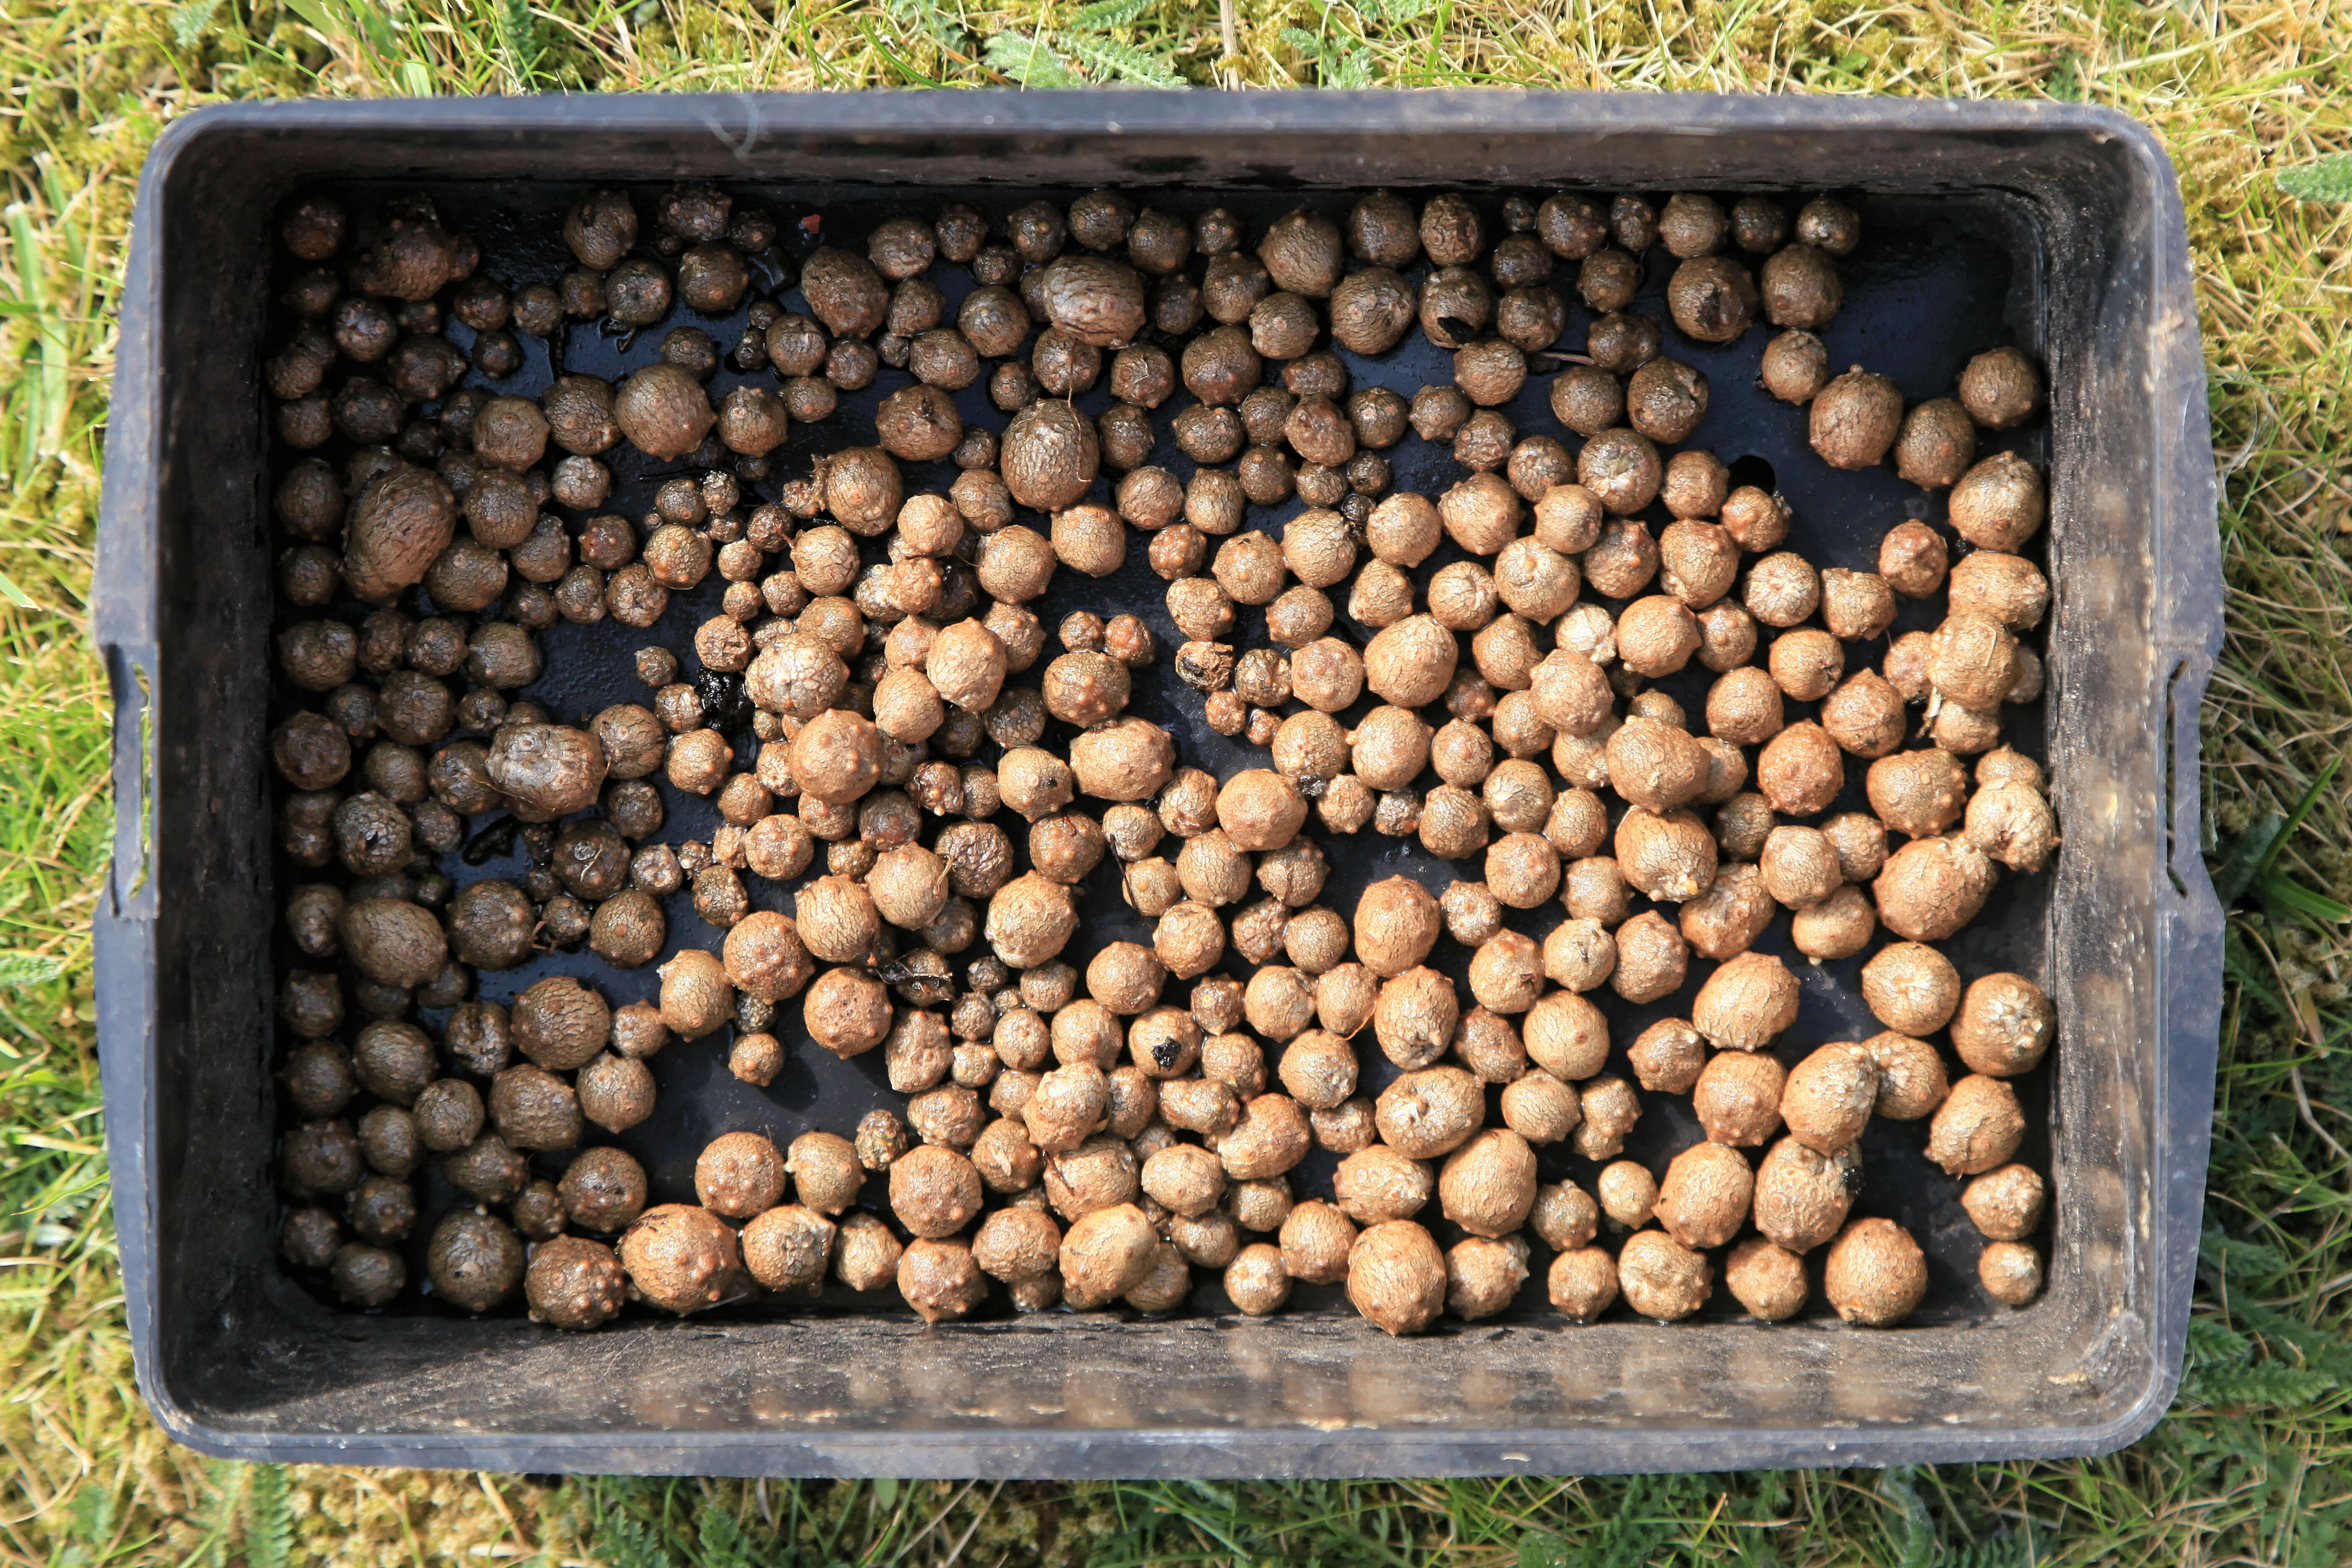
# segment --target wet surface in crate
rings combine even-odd
[[[1907,404],[1947,394],[1969,356],[2005,342],[2035,347],[2036,280],[2014,275],[2000,209],[1974,204],[1863,199],[1864,246],[1840,264],[1845,301],[1824,337],[1834,373],[1854,363],[1893,378]],[[1942,523],[1944,499],[1896,479],[1890,463],[1853,473],[1829,468],[1809,447],[1805,411],[1774,401],[1757,383],[1769,330],[1759,325],[1727,346],[1693,342],[1674,329],[1663,298],[1673,258],[1653,247],[1634,310],[1666,323],[1666,353],[1700,369],[1710,384],[1707,413],[1681,447],[1711,449],[1742,482],[1779,490],[1794,511],[1787,545],[1820,566],[1874,570],[1880,536],[1906,517]],[[868,1109],[905,1110],[877,1050],[845,1062],[811,1044],[788,1001],[772,1029],[787,1049],[783,1071],[763,1089],[735,1079],[726,1066],[732,1026],[652,1058],[659,1097],[651,1119],[614,1137],[591,1125],[587,1142],[617,1142],[646,1166],[652,1203],[693,1202],[695,1157],[719,1132],[758,1131],[781,1144],[812,1128],[849,1135]],[[1980,1237],[1957,1202],[1961,1184],[1925,1159],[1926,1123],[1873,1119],[1860,1146],[1864,1183],[1853,1213],[1896,1219],[1927,1251],[1930,1285],[1912,1325],[1969,1321],[2000,1310],[1976,1279]],[[1130,530],[1126,564],[1101,581],[1061,568],[1034,609],[1048,630],[1048,654],[1006,686],[1034,685],[1052,654],[1051,629],[1071,610],[1139,615],[1158,639],[1157,661],[1135,672],[1129,709],[1174,735],[1180,762],[1223,776],[1266,763],[1265,752],[1207,727],[1200,695],[1171,672],[1177,633],[1139,536]],[[694,679],[694,629],[719,611],[724,584],[715,572],[649,629],[561,622],[537,635],[546,674],[520,692],[561,722],[582,723],[609,703],[650,701],[634,665],[639,647],[667,647]],[[665,321],[626,335],[570,321],[550,340],[521,337],[523,369],[500,381],[469,372],[462,384],[535,397],[561,368],[615,379],[656,359],[663,334],[679,325],[709,331],[722,356],[709,393],[778,381],[771,369],[740,373],[723,357],[745,330],[744,310],[712,318],[679,304]],[[479,240],[488,274],[507,288],[556,281],[573,263],[556,234],[575,189],[432,188],[446,226]],[[818,238],[852,244],[883,218],[964,198],[995,220],[1033,195],[1065,201],[1080,193],[827,192],[820,205],[793,191],[746,185],[733,193],[777,217],[786,250],[804,254]],[[2006,969],[2045,982],[2049,871],[2002,876],[1981,914],[1942,948],[1965,977]],[[1801,983],[1800,1016],[1772,1049],[1789,1066],[1825,1041],[1864,1039],[1881,1029],[1860,997],[1859,968],[1889,937],[1883,928],[1855,959],[1812,964],[1795,952],[1780,918],[1754,946],[1786,959]],[[1329,835],[1309,816],[1330,868],[1318,904],[1348,914],[1366,885],[1402,872],[1439,893],[1454,879],[1478,879],[1482,857],[1447,863],[1408,838]],[[823,423],[795,423],[768,479],[742,485],[747,511],[824,453],[873,442],[875,406],[914,377],[887,366]],[[578,975],[615,1007],[657,996],[656,965],[617,971],[583,947],[478,976],[478,997],[505,1004],[547,975]],[[1081,888],[1079,932],[1061,957],[1079,968],[1107,942],[1151,942],[1152,924],[1127,908],[1109,857]],[[1340,351],[1356,388],[1451,384],[1453,357],[1417,331],[1376,360]],[[1623,1152],[1655,1173],[1700,1135],[1688,1097],[1642,1092],[1643,1114]],[[1623,1048],[1654,1019],[1685,1016],[1709,966],[1701,960],[1677,992],[1647,1006],[1628,1004],[1605,987],[1588,994],[1611,1022],[1611,1072],[1632,1080]],[[715,1310],[714,1319],[831,1312],[909,1314],[893,1289],[855,1294],[832,1280],[815,1301],[749,1300]],[[1186,216],[1222,205],[1241,215],[1254,238],[1298,199],[1259,191],[1135,192],[1141,201]],[[603,455],[615,482],[603,510],[642,519],[661,482],[688,471],[622,445]],[[1436,497],[1467,475],[1449,447],[1409,434],[1389,452],[1395,489]],[[389,1312],[440,1312],[418,1293],[432,1222],[461,1199],[430,1163],[416,1175],[421,1219],[404,1249],[412,1284]],[[2030,1124],[2016,1159],[2048,1173],[2055,1103],[2048,1062],[2015,1082]],[[656,776],[668,818],[651,842],[708,841],[719,818],[712,804]],[[1551,415],[1541,361],[1506,413],[1517,433],[1582,444]],[[459,886],[492,877],[519,879],[529,861],[488,833],[475,854],[439,860]],[[666,900],[668,953],[722,944],[683,891]],[[1529,1278],[1501,1322],[1559,1320],[1544,1295],[1549,1251],[1530,1234]],[[1156,411],[1153,462],[1183,479],[1194,470],[1169,434],[1173,416],[1192,400],[1181,389]],[[1600,1167],[1559,1143],[1538,1149],[1539,1179],[1591,1186]],[[2042,702],[2003,710],[2007,743],[2042,758]],[[1713,675],[1696,664],[1652,684],[1698,716]],[[1290,1178],[1297,1196],[1327,1195],[1338,1156],[1318,1147]],[[1372,1096],[1398,1075],[1366,1034],[1357,1037],[1360,1095]],[[899,461],[908,493],[944,492],[957,473],[951,463]],[[1936,626],[1944,613],[1942,595],[1902,604],[1889,637]],[[2007,447],[2042,462],[2042,424],[2003,437],[1979,432],[1979,457]],[[1003,429],[982,379],[954,396],[967,425]],[[1592,316],[1557,271],[1552,281],[1571,302],[1559,349],[1580,349]],[[1287,1311],[1349,1311],[1341,1288],[1299,1285]],[[752,907],[791,912],[794,887],[745,874]],[[1564,913],[1556,900],[1505,921],[1538,941]],[[1231,1311],[1213,1269],[1202,1268],[1187,1310]],[[1462,982],[1470,952],[1442,934],[1427,963]],[[954,305],[974,285],[965,268],[940,260],[928,273]],[[1833,812],[1864,809],[1863,767],[1850,757]],[[1242,605],[1234,650],[1268,646],[1262,612]],[[1250,509],[1244,525],[1276,534],[1303,501]],[[1417,587],[1465,553],[1449,540],[1410,574]],[[805,311],[798,288],[774,292],[755,261],[751,293]],[[375,211],[390,187],[338,189],[356,216]],[[1806,1321],[1831,1323],[1815,1249]],[[1885,639],[1847,645],[1848,668],[1877,665]],[[1418,1216],[1444,1247],[1463,1235],[1432,1205]],[[1354,193],[1315,193],[1305,204],[1340,217]],[[887,1217],[887,1177],[867,1180],[862,1205]],[[1742,1315],[1720,1284],[1699,1321]],[[745,769],[759,747],[746,724],[728,736]],[[534,1175],[560,1176],[571,1151],[531,1157]],[[1330,632],[1361,647],[1370,636],[1342,611]],[[280,679],[270,722],[306,704]],[[1076,731],[1050,720],[1043,744],[1058,752]],[[1076,405],[1097,415],[1114,401],[1100,384]],[[313,878],[280,857],[279,889]],[[1002,816],[1025,870],[1022,823]],[[1248,974],[1230,947],[1215,973]],[[463,349],[474,335],[453,319],[446,334]],[[1811,717],[1818,705],[1790,700],[1789,721]],[[1369,696],[1338,717],[1350,724],[1377,700]],[[1189,984],[1171,979],[1162,1000],[1181,1004]],[[1012,1315],[999,1292],[981,1315]],[[1492,225],[1502,193],[1479,197]],[[1655,503],[1640,516],[1661,526],[1669,515]],[[992,762],[1000,749],[985,741],[971,760]],[[279,964],[299,963],[280,931]],[[576,531],[583,515],[548,506]],[[309,615],[280,604],[280,626]],[[421,1015],[436,1039],[446,1013]],[[402,606],[431,614],[419,589]],[[634,189],[642,211],[657,191]]]

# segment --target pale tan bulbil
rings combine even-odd
[[[1628,1237],[1617,1258],[1617,1282],[1629,1307],[1643,1316],[1666,1321],[1678,1321],[1698,1310],[1712,1294],[1712,1268],[1706,1259],[1660,1231],[1641,1231]]]
[[[1863,1043],[1880,1070],[1874,1113],[1891,1121],[1916,1121],[1929,1114],[1941,1103],[1948,1090],[1948,1077],[1939,1052],[1929,1043],[1895,1031],[1885,1031]]]
[[[1712,1058],[1703,1069],[1693,1090],[1693,1110],[1710,1141],[1738,1147],[1761,1146],[1780,1129],[1780,1103],[1787,1075],[1775,1058],[1762,1051],[1726,1051]]]
[[[1617,946],[1611,933],[1592,920],[1572,918],[1561,921],[1546,935],[1541,950],[1541,972],[1544,978],[1572,992],[1588,992],[1604,983],[1614,970]]]
[[[1748,1217],[1755,1179],[1746,1158],[1724,1144],[1706,1141],[1687,1148],[1674,1158],[1658,1187],[1655,1215],[1669,1236],[1687,1247],[1703,1249],[1722,1246],[1737,1234]]]
[[[1843,1226],[1862,1183],[1858,1152],[1851,1147],[1824,1154],[1789,1136],[1773,1142],[1755,1173],[1753,1218],[1759,1232],[1777,1245],[1800,1254],[1828,1242]]]
[[[1987,1244],[1979,1256],[1979,1279],[1989,1295],[2007,1305],[2021,1307],[2029,1303],[2042,1291],[2042,1268],[2040,1251],[2032,1246],[2011,1241],[1993,1241]]]
[[[1278,1237],[1284,1270],[1292,1279],[1312,1284],[1340,1283],[1348,1274],[1350,1249],[1357,1237],[1357,1226],[1333,1205],[1311,1198],[1291,1208],[1281,1222]]]
[[[1414,1216],[1425,1206],[1435,1190],[1435,1176],[1427,1161],[1412,1159],[1393,1147],[1376,1143],[1345,1157],[1333,1174],[1333,1193],[1338,1207],[1351,1219],[1363,1226]]]
[[[1981,853],[2017,871],[2041,871],[2057,847],[2059,836],[2051,805],[2038,790],[2022,781],[1986,784],[1969,801],[1963,831],[1964,839]]]
[[[1692,1024],[1711,1044],[1727,1050],[1760,1051],[1795,1021],[1800,991],[1796,979],[1777,956],[1745,952],[1723,963],[1703,984],[1692,1009]]]
[[[1547,1073],[1530,1071],[1507,1083],[1501,1091],[1499,1108],[1505,1125],[1532,1144],[1549,1144],[1571,1136],[1582,1122],[1581,1096],[1574,1086],[1560,1082]]]
[[[1927,1156],[1953,1175],[1976,1174],[1995,1169],[2012,1159],[2024,1133],[2024,1119],[2015,1093],[2008,1081],[1972,1073],[1954,1083],[1930,1122]]]
[[[1552,1261],[1547,1275],[1547,1296],[1553,1306],[1572,1321],[1589,1322],[1609,1309],[1618,1297],[1617,1261],[1605,1249],[1587,1244],[1559,1252]]]
[[[1928,1279],[1924,1254],[1906,1230],[1889,1219],[1872,1217],[1853,1221],[1828,1249],[1823,1290],[1831,1304],[1847,1322],[1874,1327],[1892,1326],[1910,1315],[1924,1296]]]
[[[1873,1111],[1877,1096],[1879,1073],[1875,1058],[1865,1046],[1856,1043],[1832,1043],[1817,1048],[1790,1071],[1781,1095],[1780,1116],[1792,1138],[1825,1154],[1852,1146],[1858,1140]]]
[[[1444,1065],[1400,1075],[1376,1100],[1375,1119],[1381,1136],[1387,1143],[1415,1159],[1434,1158],[1453,1151],[1475,1134],[1485,1111],[1484,1089],[1478,1079],[1462,1068]]]
[[[1467,1321],[1495,1315],[1509,1306],[1528,1277],[1528,1245],[1517,1235],[1498,1240],[1473,1236],[1456,1244],[1446,1255],[1448,1283],[1445,1309]]]
[[[1972,1071],[1998,1078],[2014,1077],[2031,1070],[2041,1062],[2055,1035],[2054,1007],[2041,988],[2019,974],[2001,973],[1981,976],[1969,984],[1951,1025],[1952,1045]]]
[[[1637,805],[1620,821],[1613,847],[1620,871],[1629,884],[1647,897],[1661,902],[1679,902],[1703,896],[1714,883],[1717,872],[1715,840],[1696,816],[1688,810],[1668,809],[1663,815]]]
[[[1657,1180],[1646,1167],[1631,1160],[1617,1160],[1605,1166],[1595,1179],[1594,1189],[1602,1215],[1615,1230],[1635,1230],[1647,1224],[1654,1215],[1658,1189]]]
[[[1132,1204],[1121,1204],[1084,1215],[1071,1225],[1061,1244],[1058,1259],[1066,1302],[1082,1311],[1111,1303],[1141,1283],[1150,1271],[1160,1239],[1150,1221]]]
[[[1587,1080],[1579,1086],[1582,1120],[1570,1136],[1570,1149],[1581,1158],[1598,1161],[1612,1159],[1622,1151],[1623,1142],[1641,1118],[1641,1101],[1631,1085],[1613,1076],[1603,1075]]]
[[[1861,976],[1864,999],[1875,1016],[1891,1030],[1913,1037],[1927,1037],[1944,1027],[1959,1004],[1961,988],[1957,970],[1939,952],[1918,942],[1898,942],[1885,947],[1864,966]]]
[[[1486,1128],[1446,1157],[1441,1168],[1437,1187],[1441,1208],[1445,1217],[1476,1237],[1501,1237],[1519,1228],[1532,1208],[1537,1184],[1535,1154],[1525,1139],[1508,1129]]]
[[[1837,854],[1825,834],[1815,828],[1786,824],[1773,828],[1765,842],[1758,862],[1764,886],[1777,902],[1791,910],[1806,910],[1823,901],[1845,883]]]
[[[1997,550],[1979,549],[1953,564],[1946,587],[1952,616],[1983,616],[2017,634],[2039,625],[2049,605],[2049,586],[2039,568],[2024,557]]]
[[[1612,990],[1629,1002],[1639,1004],[1659,1000],[1680,988],[1688,972],[1688,946],[1675,925],[1654,910],[1646,910],[1619,923],[1614,934],[1620,958],[1609,983]],[[1612,862],[1608,869],[1622,891],[1622,884]],[[1589,913],[1570,904],[1570,913]]]
[[[1950,837],[1917,838],[1894,852],[1872,887],[1881,920],[1894,933],[1916,942],[1937,941],[1953,935],[1976,916],[1991,890],[1995,877],[1992,862],[1964,840]]]
[[[1477,1005],[1496,1014],[1517,1015],[1530,1007],[1543,988],[1545,971],[1541,952],[1533,939],[1515,931],[1499,931],[1477,946],[1472,957],[1468,976],[1469,987]],[[1445,994],[1451,996],[1450,982]]]
[[[2040,1227],[2046,1196],[2043,1179],[2028,1166],[2011,1163],[1972,1178],[1961,1191],[1961,1205],[1979,1231],[1990,1240],[2015,1241],[2025,1239]]]
[[[1521,1035],[1528,1058],[1539,1068],[1562,1081],[1572,1082],[1590,1078],[1604,1066],[1609,1047],[1607,1019],[1594,1005],[1572,991],[1558,991],[1541,997],[1525,1016]]]
[[[1394,1336],[1419,1331],[1433,1322],[1444,1303],[1448,1280],[1444,1255],[1427,1231],[1412,1221],[1397,1221],[1370,1227],[1358,1237],[1349,1254],[1347,1285],[1349,1300],[1361,1315]]]

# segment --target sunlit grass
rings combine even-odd
[[[139,159],[163,123],[204,101],[270,96],[1003,85],[1015,58],[1078,79],[1115,79],[1136,60],[1202,87],[1387,84],[2013,95],[2104,102],[2148,121],[2180,165],[2208,345],[2231,603],[2228,647],[2206,711],[2208,803],[2221,837],[2293,802],[2351,746],[2352,209],[2301,206],[2276,193],[2274,170],[2352,143],[2352,5],[2298,3],[1865,5],[1830,0],[1568,4],[1563,0],[1161,0],[1141,5],[710,0],[534,5],[515,0],[0,4],[0,1561],[41,1563],[893,1563],[1308,1562],[1344,1563],[2333,1564],[2352,1557],[2352,1374],[2343,1300],[2352,1287],[2352,1082],[2344,933],[2236,917],[2209,1223],[2232,1239],[2210,1247],[2183,1405],[2155,1436],[2124,1455],[2084,1463],[1633,1480],[1162,1486],[587,1482],[212,1465],[169,1446],[144,1417],[131,1384],[99,1148],[87,930],[107,840],[105,684],[87,637],[88,597],[115,286]],[[2281,865],[2314,889],[2352,887],[2352,819],[2340,791],[2324,797]]]

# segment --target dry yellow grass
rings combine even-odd
[[[467,1563],[1217,1561],[2335,1563],[2352,1556],[2352,1357],[2345,1347],[2350,1116],[2345,932],[2238,916],[2210,1221],[2231,1238],[2212,1245],[2183,1406],[2149,1441],[2107,1461],[1899,1473],[1599,1482],[1190,1488],[537,1484],[519,1478],[250,1469],[204,1463],[165,1443],[141,1413],[131,1380],[99,1154],[85,924],[103,848],[104,696],[84,627],[114,285],[139,159],[163,122],[207,100],[300,94],[860,88],[1174,74],[1202,86],[1396,84],[2042,96],[2108,103],[2152,124],[2179,163],[2198,268],[2222,468],[2231,641],[2207,709],[2207,795],[2222,836],[2288,805],[2348,747],[2352,638],[2352,208],[2302,207],[2276,192],[2275,170],[2352,145],[2352,3],[1861,4],[1837,0],[1155,0],[1096,26],[1072,4],[835,3],[457,4],[456,0],[191,0],[173,5],[0,0],[0,165],[10,172],[0,242],[0,1528],[6,1563]],[[2340,893],[2352,880],[2342,791],[2326,795],[2284,862],[2306,885]]]

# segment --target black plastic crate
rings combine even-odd
[[[2103,1451],[2147,1430],[2175,1386],[2198,1237],[2218,1017],[2220,922],[2197,852],[2196,712],[2221,626],[2204,388],[2180,212],[2169,166],[2141,128],[2111,113],[2047,106],[1520,95],[1151,95],[1078,93],[313,104],[206,110],[173,128],[149,163],[135,225],[101,534],[98,624],[118,698],[118,858],[98,924],[101,1047],[130,1313],[142,1387],[167,1431],[237,1458],[655,1472],[1096,1475],[1500,1473],[1976,1458]],[[2053,415],[2026,438],[2051,470],[2049,699],[2011,730],[2047,754],[2066,846],[2053,873],[2010,880],[1952,949],[1965,969],[2017,968],[2052,991],[2064,1043],[2025,1089],[2055,1195],[2049,1292],[2023,1312],[1992,1308],[1973,1285],[1974,1237],[1907,1140],[1874,1132],[1863,1211],[1893,1214],[1921,1237],[1935,1274],[1927,1309],[1900,1331],[1716,1321],[1570,1326],[1538,1310],[1399,1342],[1303,1289],[1300,1310],[1259,1322],[1217,1315],[1213,1284],[1171,1321],[1055,1314],[932,1328],[854,1300],[789,1319],[750,1310],[562,1337],[514,1319],[337,1312],[276,1264],[271,1081],[270,561],[259,375],[270,306],[269,214],[293,189],[431,190],[474,233],[544,234],[582,184],[707,177],[839,225],[902,203],[972,199],[987,210],[1112,184],[1181,212],[1222,202],[1254,220],[1368,187],[1840,190],[1866,214],[1832,350],[1894,376],[1909,399],[1939,394],[1967,353],[2014,340],[2049,365]],[[733,1082],[708,1044],[665,1053],[656,1120],[623,1137],[668,1198],[715,1131],[844,1128],[887,1095],[871,1058],[844,1065],[807,1047],[766,1095]],[[1877,533],[1921,498],[1884,470],[1828,474],[1805,451],[1801,417],[1730,384],[1763,334],[1721,350],[1678,344],[1719,389],[1694,445],[1770,465],[1801,512],[1797,543],[1824,563],[1868,566]],[[625,652],[647,638],[610,625],[549,632],[550,689],[568,711],[631,695]],[[1246,753],[1204,727],[1163,664],[1139,679],[1133,709],[1177,731],[1184,761],[1226,773]],[[1328,905],[1398,869],[1442,884],[1454,873],[1411,843],[1368,837],[1335,858]],[[1874,1033],[1846,963],[1810,973],[1795,1039]],[[1102,584],[1057,580],[1045,616],[1086,603],[1166,618],[1140,551]],[[1655,1163],[1687,1139],[1687,1105],[1654,1100],[1631,1151]],[[1359,375],[1404,390],[1447,374],[1417,339]],[[1081,943],[1138,936],[1139,924],[1098,874]],[[1401,488],[1442,489],[1453,470],[1435,448],[1396,453]],[[870,416],[870,392],[779,456],[834,444]],[[545,973],[595,966],[563,955],[484,981],[497,1000]],[[652,988],[641,970],[597,980],[616,1005]],[[676,900],[672,945],[717,945]],[[683,648],[695,617],[686,605],[652,635]],[[1517,424],[1547,428],[1537,383]],[[1615,1005],[1612,1034],[1659,1013]]]

